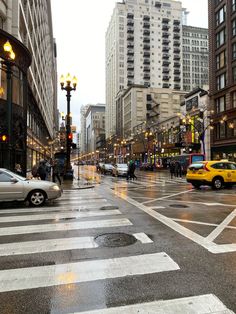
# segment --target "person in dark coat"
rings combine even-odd
[[[15,170],[16,174],[21,175],[19,176],[23,176],[23,172],[21,168],[20,164],[16,164],[15,166]]]
[[[46,174],[47,176],[45,161],[43,160],[41,160],[39,164],[39,166],[37,172],[41,180],[46,180]]]
[[[171,178],[172,180],[175,173],[175,162],[172,160],[169,165],[170,174],[171,176]]]
[[[182,177],[182,167],[180,162],[178,161],[176,161],[175,164],[175,176],[178,177]]]
[[[137,177],[134,172],[135,172],[136,167],[134,162],[131,160],[130,165],[130,179],[134,179],[132,180],[136,179],[137,181]]]
[[[53,182],[56,182],[56,177],[57,179],[58,180],[60,185],[61,185],[60,171],[60,167],[58,162],[59,161],[55,159],[52,164],[52,176]]]

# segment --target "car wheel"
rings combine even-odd
[[[46,200],[46,193],[44,191],[40,190],[35,190],[31,192],[30,193],[28,197],[28,202],[29,200],[30,205],[35,206],[40,206],[44,204]]]
[[[213,179],[212,184],[212,188],[216,190],[218,190],[222,188],[223,186],[223,179],[221,177],[217,177]]]

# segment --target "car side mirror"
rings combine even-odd
[[[11,178],[10,182],[11,180],[11,183],[17,183],[19,181],[15,178]]]

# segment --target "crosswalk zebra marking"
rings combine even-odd
[[[142,243],[144,244],[145,243],[153,243],[153,241],[144,233],[136,233],[132,235],[134,236],[134,237]]]
[[[121,215],[122,213],[118,210],[111,210],[107,211],[96,211],[80,212],[76,212],[56,213],[47,213],[35,215],[24,215],[16,216],[0,217],[0,223],[16,222],[33,221],[40,220],[38,221],[45,220],[55,220],[57,221],[61,219],[72,218],[78,219],[81,218],[97,217],[101,216],[116,215]]]
[[[94,237],[74,237],[72,238],[62,238],[43,240],[32,241],[22,242],[10,243],[0,244],[0,256],[20,255],[27,254],[32,254],[50,252],[69,250],[97,248],[98,246],[94,240]]]
[[[0,256],[22,255],[27,254],[32,254],[50,252],[70,250],[87,249],[97,248],[98,246],[93,237],[73,237],[69,238],[61,238],[41,240],[20,242],[6,243],[0,244]],[[144,233],[137,233],[132,235],[143,244],[152,243],[154,242]]]
[[[95,208],[102,207],[103,204],[96,205],[98,204],[94,204],[96,203],[87,205],[86,204],[82,205],[77,205],[79,206],[74,205],[67,207],[63,206],[59,207],[58,206],[52,207],[54,206],[48,207],[44,206],[44,207],[37,208],[33,208],[27,207],[29,208],[8,209],[0,209],[0,216],[1,218],[1,214],[12,214],[17,213],[15,214],[28,213],[34,213],[57,212],[78,211],[82,210],[81,211],[88,209],[92,209]],[[104,206],[112,205],[109,203],[105,203],[104,201]]]
[[[166,313],[173,314],[211,314],[235,314],[225,306],[215,295],[211,294],[195,296],[169,300],[163,300],[146,303],[135,304],[131,305],[127,305],[119,307],[108,308],[96,310],[92,310],[84,312],[74,313],[72,314],[145,314],[149,313],[158,314],[162,314]]]
[[[109,259],[86,261],[54,265],[4,270],[0,270],[0,292],[14,291],[19,290],[30,289],[42,287],[47,287],[59,285],[87,282],[122,277],[149,274],[169,271],[180,270],[179,266],[166,253],[162,252],[161,253],[147,254]]]
[[[0,236],[4,236],[24,234],[39,233],[59,231],[80,230],[84,229],[101,228],[119,227],[124,226],[129,226],[133,224],[128,219],[124,218],[120,219],[109,219],[105,220],[85,221],[80,222],[60,223],[50,224],[32,225],[12,227],[8,227],[0,228]]]

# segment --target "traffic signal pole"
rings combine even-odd
[[[11,64],[9,61],[5,61],[6,68],[7,82],[7,132],[8,140],[7,149],[7,153],[6,168],[13,171],[14,170],[12,154],[12,108],[12,73]]]

